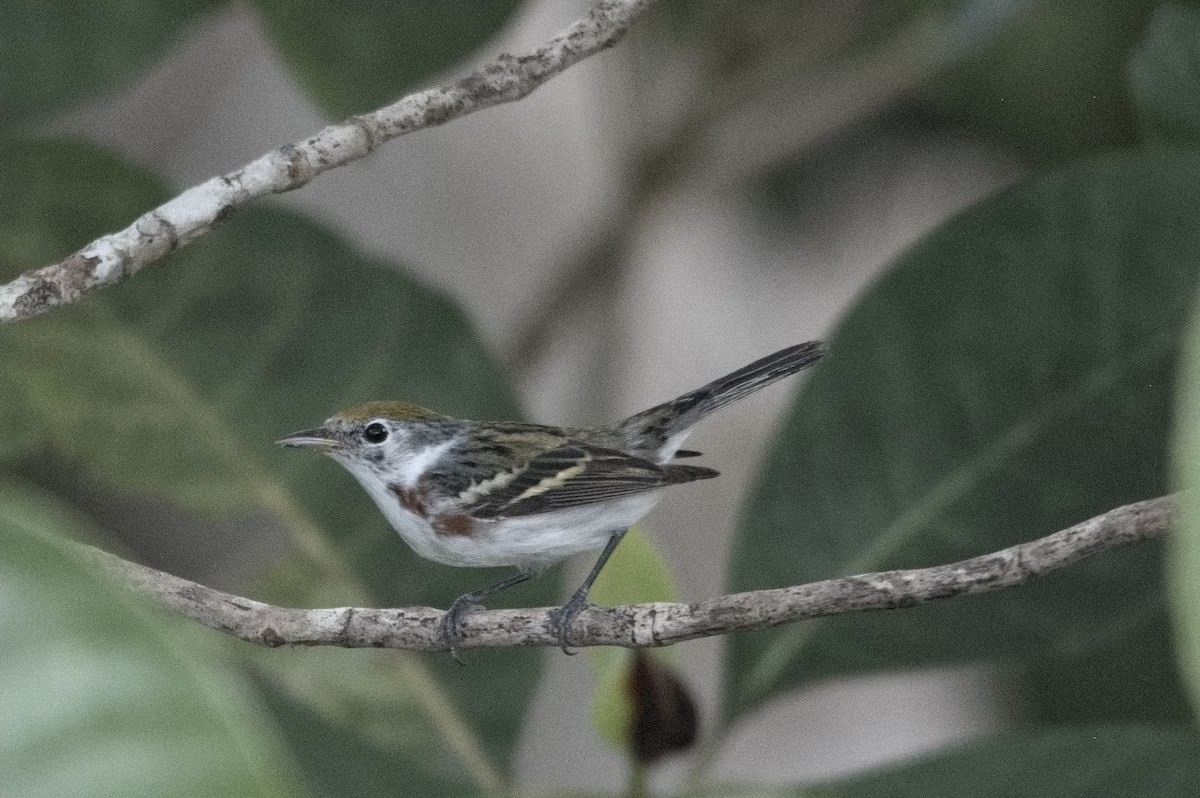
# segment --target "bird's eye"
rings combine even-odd
[[[388,431],[384,424],[377,422],[373,422],[366,427],[363,432],[363,439],[370,444],[379,444],[385,441],[388,436]]]

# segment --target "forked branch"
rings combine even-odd
[[[1173,497],[1166,496],[1120,507],[1046,537],[948,565],[850,576],[779,589],[732,594],[692,604],[657,603],[586,609],[577,619],[572,639],[579,646],[610,645],[626,647],[662,646],[696,638],[764,628],[815,617],[909,607],[937,600],[1013,587],[1110,549],[1163,535],[1173,522]],[[279,607],[224,593],[84,546],[89,556],[139,591],[212,628],[261,645],[325,645],[352,648],[389,648],[428,651],[444,650],[439,627],[443,611],[423,607],[390,609],[355,608],[297,609]],[[559,645],[549,628],[550,608],[481,611],[466,617],[460,648]]]

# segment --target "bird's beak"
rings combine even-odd
[[[312,447],[327,451],[343,447],[341,441],[330,430],[320,427],[291,434],[275,442],[280,445],[290,447]]]

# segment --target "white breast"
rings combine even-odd
[[[398,533],[419,556],[448,565],[479,567],[512,566],[528,570],[538,570],[575,554],[602,548],[614,532],[627,528],[642,518],[659,500],[659,491],[648,491],[597,504],[534,515],[480,522],[472,535],[449,535],[436,533],[427,520],[403,507],[395,495],[378,481],[360,479],[361,483]]]
[[[441,556],[431,558],[448,564],[480,567],[506,565],[536,571],[575,554],[602,548],[613,533],[627,528],[645,516],[659,499],[658,491],[649,491],[606,502],[534,515],[502,519],[494,522],[483,522],[472,536],[438,536],[437,546],[441,549]]]

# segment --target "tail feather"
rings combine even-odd
[[[680,484],[697,480],[719,477],[719,472],[713,469],[697,466],[670,464],[665,464],[660,467],[668,479],[668,484]]]
[[[683,414],[696,416],[696,420],[724,406],[740,399],[784,377],[789,376],[815,363],[825,354],[826,348],[823,342],[811,341],[784,349],[760,359],[679,398],[673,404],[693,405]]]
[[[816,363],[827,351],[822,341],[810,341],[780,350],[673,400],[626,419],[616,428],[632,446],[656,454],[660,462],[671,457],[682,443],[690,429],[703,418],[718,409]]]

